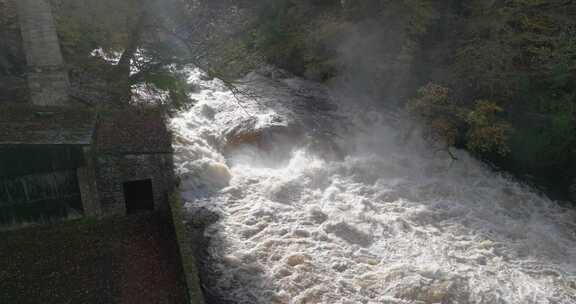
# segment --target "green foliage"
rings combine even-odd
[[[167,112],[170,114],[187,109],[193,105],[193,100],[189,100],[188,94],[195,88],[190,84],[189,84],[185,76],[176,72],[166,71],[161,71],[157,72],[144,74],[144,82],[163,92],[168,92],[169,101],[167,105],[165,102],[162,106],[166,107]]]
[[[568,64],[573,66],[576,48],[575,39],[576,19],[567,17],[567,12],[576,11],[576,4],[560,0],[546,1],[532,0],[493,1],[472,0],[466,1],[468,17],[465,21],[461,39],[462,46],[458,48],[455,69],[457,76],[472,87],[477,93],[493,97],[495,96],[512,98],[521,94],[522,82],[528,79],[539,79],[550,76],[559,64]]]
[[[513,155],[524,167],[545,167],[549,166],[560,167],[564,164],[570,164],[576,155],[574,153],[576,145],[576,101],[574,92],[564,92],[549,88],[548,92],[542,92],[527,99],[529,103],[529,113],[532,113],[530,117],[517,122],[521,127],[518,136],[514,137],[513,149],[519,151]]]
[[[177,4],[183,4],[177,0],[166,1],[159,7],[153,2],[102,0],[104,1],[72,0],[51,0],[55,12],[60,40],[67,63],[73,66],[75,71],[81,70],[95,78],[94,81],[104,81],[114,104],[125,105],[138,100],[141,91],[136,88],[147,88],[147,92],[161,97],[157,101],[169,111],[180,109],[193,102],[188,96],[190,88],[183,76],[175,69],[191,62],[184,49],[167,36],[171,35],[165,27],[165,13],[169,8],[173,11]],[[102,54],[115,60],[98,60],[92,56],[95,49]]]
[[[521,167],[557,167],[576,168],[576,11],[576,2],[563,0],[473,0],[455,1],[409,0],[266,0],[259,1],[169,0],[158,2],[157,8],[134,0],[125,1],[51,0],[57,9],[58,25],[64,51],[69,62],[85,66],[86,70],[99,71],[107,81],[125,88],[146,85],[167,94],[174,109],[190,103],[186,94],[191,89],[173,67],[193,63],[202,68],[211,76],[225,79],[228,83],[263,63],[268,63],[312,79],[326,81],[345,73],[363,94],[376,96],[384,102],[399,100],[427,127],[427,138],[445,147],[459,145],[481,154],[496,158],[507,158]],[[137,50],[145,56],[126,56],[131,66],[119,67],[85,59],[94,48],[100,48],[109,54],[131,54],[130,50]],[[170,10],[170,23],[161,15]],[[5,22],[0,13],[0,26]]]
[[[576,2],[561,0],[519,0],[497,1],[473,0],[453,1],[401,0],[334,1],[270,0],[259,6],[260,12],[247,43],[252,51],[262,53],[265,61],[311,78],[325,80],[345,72],[350,73],[352,80],[361,83],[355,86],[366,95],[375,87],[384,103],[393,98],[408,101],[407,107],[424,125],[427,138],[443,147],[461,146],[492,160],[506,160],[513,168],[563,168],[568,176],[576,177],[576,156],[576,20]],[[398,90],[407,75],[417,75],[418,81],[410,87],[411,99]],[[445,86],[429,84],[416,91],[424,83],[441,83]]]
[[[248,37],[251,50],[260,53],[266,62],[285,68],[299,74],[315,75],[319,78],[324,79],[334,76],[334,50],[329,48],[330,42],[337,38],[342,29],[342,18],[334,9],[334,5],[327,6],[323,5],[317,6],[308,1],[292,0],[281,0],[279,1],[265,1],[258,9],[258,17],[251,30],[252,35]]]
[[[101,48],[106,51],[122,52],[128,44],[134,30],[138,25],[138,19],[143,14],[142,7],[139,1],[130,0],[124,1],[103,0],[99,1],[77,0],[51,0],[57,21],[57,27],[64,53],[68,60],[73,60],[78,56],[80,60],[96,48]]]
[[[418,40],[428,29],[431,23],[437,15],[432,2],[427,0],[383,1],[378,0],[358,1],[315,1],[293,0],[278,0],[274,1],[264,1],[261,5],[257,5],[258,17],[252,28],[249,44],[252,51],[261,53],[264,61],[279,66],[297,74],[320,80],[327,80],[356,65],[366,65],[372,68],[380,66],[384,67],[374,76],[384,80],[391,73],[387,67],[393,68],[398,65],[393,61],[400,60],[409,64],[418,48]],[[354,40],[358,40],[356,53],[360,62],[354,63],[353,59],[345,58],[350,51],[342,48],[346,43],[354,45]],[[358,37],[371,37],[372,41],[363,41]],[[377,61],[391,58],[383,63]]]

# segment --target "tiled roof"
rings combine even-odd
[[[155,109],[132,108],[112,111],[106,111],[100,114],[96,134],[96,149],[99,153],[120,154],[139,154],[162,153],[172,153],[171,139],[171,135],[167,128],[165,119],[160,111]]]
[[[28,144],[41,145],[90,145],[92,141],[92,137],[96,120],[96,116],[94,112],[84,108],[70,107],[39,107],[26,104],[27,105],[4,105],[0,106],[0,145]]]

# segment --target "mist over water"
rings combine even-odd
[[[200,80],[201,72],[193,71],[190,79],[201,84],[201,90],[193,96],[199,102],[194,108],[173,120],[177,172],[181,175],[186,212],[190,219],[206,214],[206,209],[220,218],[205,231],[211,239],[207,290],[232,303],[513,303],[576,303],[576,212],[562,207],[513,180],[492,171],[463,151],[457,151],[459,161],[430,149],[415,136],[411,142],[401,144],[398,123],[351,100],[334,95],[320,86],[293,78],[278,78],[253,74],[248,85],[261,97],[257,100],[244,100],[241,107],[220,82]]]

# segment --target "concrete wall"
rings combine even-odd
[[[154,199],[154,208],[161,211],[168,212],[169,197],[174,185],[173,160],[171,154],[135,154],[130,155],[99,155],[96,162],[97,172],[97,179],[98,193],[102,208],[102,214],[105,216],[126,214],[126,208],[124,196],[123,183],[131,181],[151,179],[152,183]]]
[[[65,68],[50,4],[48,0],[16,0],[21,31],[28,68],[28,84],[30,91],[31,100],[33,104],[45,106],[53,106],[66,105],[68,102],[69,80],[67,72]]]

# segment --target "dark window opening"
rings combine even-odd
[[[152,179],[146,179],[148,180],[143,180],[127,182],[123,184],[124,189],[124,193],[126,204],[127,214],[132,214],[144,211],[149,211],[154,209],[154,202],[152,184]]]

